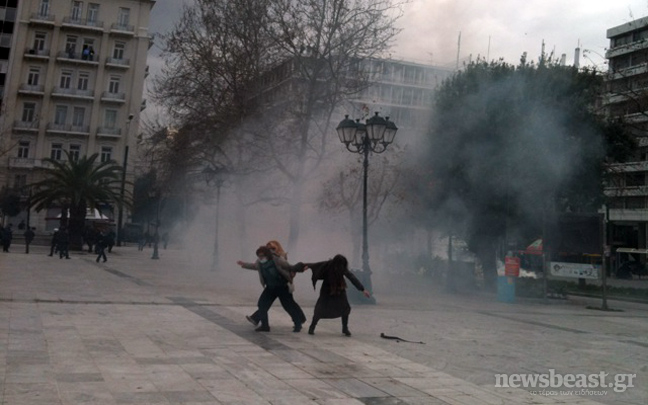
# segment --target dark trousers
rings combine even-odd
[[[98,263],[103,256],[103,261],[106,262],[107,260],[107,258],[105,252],[105,248],[103,247],[97,246],[97,250],[98,256],[96,260]]]
[[[279,300],[284,310],[289,314],[291,314],[291,311],[295,311],[297,320],[299,318],[299,324],[304,324],[307,319],[304,312],[294,299],[292,293],[290,293],[290,298],[286,300]],[[260,313],[258,309],[250,316],[256,323],[260,323]],[[294,317],[291,315],[293,322],[297,324]]]
[[[61,258],[65,257],[69,259],[69,253],[68,248],[69,250],[69,244],[65,243],[62,243],[58,245],[57,248],[59,252],[59,257]]]
[[[258,303],[258,310],[252,317],[256,316],[255,320],[258,319],[262,326],[268,326],[268,311],[278,297],[282,305],[282,306],[291,317],[294,323],[300,325],[304,322],[305,317],[301,308],[295,301],[286,284],[283,286],[272,287],[266,286],[259,298]]]

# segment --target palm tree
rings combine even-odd
[[[96,162],[100,154],[96,153],[90,156],[84,156],[76,160],[66,151],[67,161],[62,161],[50,159],[43,159],[52,166],[42,170],[45,176],[43,180],[30,185],[34,191],[31,200],[30,206],[40,211],[54,205],[58,205],[62,207],[61,227],[67,224],[70,236],[70,248],[80,250],[83,243],[82,237],[88,208],[97,209],[103,204],[110,203],[120,203],[127,204],[128,201],[123,201],[120,193],[122,168],[114,161]],[[66,215],[69,209],[69,221]]]

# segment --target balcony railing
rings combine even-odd
[[[130,60],[129,59],[119,58],[108,57],[107,59],[106,57],[106,65],[114,67],[123,68],[129,68],[130,64]]]
[[[39,127],[39,122],[37,121],[20,121],[16,120],[18,121],[14,121],[13,129],[16,131],[26,131],[31,132],[38,131]]]
[[[640,161],[636,162],[623,163],[615,164],[611,164],[607,166],[608,171],[612,173],[619,173],[640,172],[644,172],[648,171],[648,161]]]
[[[48,123],[47,126],[47,132],[60,133],[74,134],[89,135],[90,131],[88,126],[77,126],[68,124],[64,124]]]
[[[114,137],[119,137],[121,134],[121,129],[119,128],[99,127],[98,127],[97,131],[97,135],[99,136]]]
[[[27,47],[25,51],[25,57],[31,58],[44,59],[48,59],[50,55],[50,51],[49,49],[45,49],[41,50]]]
[[[103,31],[103,22],[94,20],[82,19],[84,18],[63,17],[63,26],[78,28],[91,30],[96,31]]]
[[[102,101],[113,102],[118,102],[122,103],[125,102],[126,97],[125,93],[113,93],[106,91],[102,93],[101,98]]]
[[[609,187],[605,188],[604,192],[607,197],[643,197],[648,196],[648,186],[638,186],[634,187]]]
[[[52,96],[55,97],[79,98],[83,99],[90,100],[94,99],[94,90],[82,90],[71,88],[66,88],[54,87],[52,91]]]
[[[80,52],[61,51],[57,53],[57,60],[62,61],[78,63],[82,63],[96,65],[100,64],[96,56],[84,55]]]
[[[119,34],[134,35],[134,27],[135,26],[118,23],[113,23],[111,26],[111,33],[114,34]]]
[[[30,22],[33,23],[40,23],[49,25],[53,26],[55,22],[55,16],[51,14],[47,13],[40,12],[36,12],[31,14],[30,18]]]
[[[19,89],[19,93],[28,94],[32,94],[43,95],[44,93],[44,86],[42,85],[38,85],[20,84]]]
[[[32,158],[22,158],[12,157],[9,162],[9,166],[13,168],[33,168],[36,164],[36,159]]]

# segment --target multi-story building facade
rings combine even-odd
[[[24,185],[39,180],[39,169],[45,165],[44,158],[60,160],[66,159],[66,150],[73,160],[83,155],[100,154],[101,161],[114,160],[126,166],[128,180],[132,180],[135,153],[128,154],[128,149],[135,150],[138,116],[146,103],[142,96],[145,78],[148,74],[147,55],[151,40],[148,29],[150,11],[155,4],[155,0],[101,0],[75,1],[53,0],[20,0],[12,45],[13,49],[8,71],[9,80],[5,86],[0,137],[4,153],[0,156],[0,185],[18,189]],[[51,212],[31,221],[41,231],[56,226],[55,222],[47,223],[44,218],[53,216]]]
[[[611,183],[606,185],[605,193],[608,198],[609,218],[611,225],[609,243],[616,247],[624,247],[644,249],[648,248],[647,240],[648,230],[648,17],[629,22],[607,30],[607,37],[610,43],[606,56],[609,62],[609,68],[606,92],[602,103],[609,117],[622,117],[630,126],[636,137],[639,148],[629,162],[622,164],[614,164],[609,167],[613,174]]]
[[[11,54],[11,48],[15,24],[17,16],[18,0],[0,0],[0,102],[3,96],[9,65],[9,58]],[[1,110],[1,103],[0,105],[0,112]]]

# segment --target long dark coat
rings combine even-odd
[[[346,292],[346,286],[343,280],[339,280],[344,287],[333,293],[329,279],[327,276],[329,268],[333,260],[328,261],[306,264],[313,271],[312,280],[314,289],[318,280],[322,280],[319,297],[316,303],[314,314],[314,319],[328,319],[337,318],[349,315],[351,309]],[[360,291],[364,291],[364,285],[346,268],[343,275]]]

